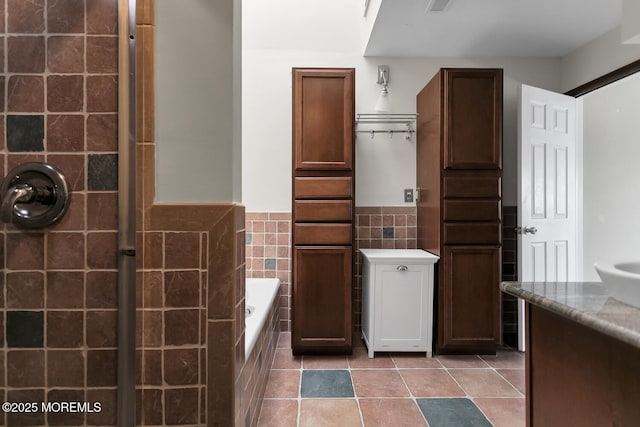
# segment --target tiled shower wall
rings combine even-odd
[[[13,166],[32,161],[46,161],[62,170],[68,178],[72,192],[70,209],[62,220],[47,230],[23,230],[3,224],[0,235],[0,400],[16,402],[67,401],[101,401],[103,410],[95,413],[49,414],[0,413],[0,425],[115,425],[116,367],[117,120],[117,0],[111,0],[2,0],[0,4],[0,47],[3,57],[0,67],[0,165],[4,176]]]
[[[290,330],[291,286],[291,214],[287,213],[251,212],[246,215],[247,277],[278,277],[281,281],[280,308],[281,330],[286,331]],[[355,207],[356,249],[363,248],[416,249],[416,207]],[[517,237],[513,232],[517,219],[517,207],[505,206],[503,210],[503,280],[517,280]],[[505,343],[513,347],[517,324],[516,299],[503,294],[503,325]],[[353,321],[354,328],[358,329],[360,324],[362,284],[362,264],[361,255],[356,251],[354,264]]]

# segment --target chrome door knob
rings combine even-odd
[[[537,232],[537,228],[535,227],[523,227],[525,228],[520,227],[516,227],[514,231],[518,234],[536,234]]]

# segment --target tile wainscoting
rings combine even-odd
[[[280,301],[280,326],[282,331],[290,331],[291,263],[291,214],[287,212],[246,212],[246,255],[247,277],[276,277],[281,280]],[[416,248],[416,207],[355,207],[355,248],[385,248],[394,249]],[[503,210],[503,280],[517,280],[517,237],[513,231],[517,220],[517,207],[505,206]],[[516,331],[516,300],[508,296],[503,296],[503,323],[505,344],[514,346],[514,335]],[[362,263],[360,254],[356,252],[354,263],[353,323],[355,329],[359,328],[361,315]]]

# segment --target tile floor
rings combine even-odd
[[[375,359],[369,359],[362,343],[357,343],[351,356],[309,356],[295,357],[290,354],[290,333],[282,332],[280,336],[274,362],[265,393],[265,398],[258,425],[262,427],[311,426],[337,426],[341,427],[362,426],[422,426],[517,427],[525,425],[524,378],[524,357],[522,353],[504,350],[493,356],[441,356],[427,359],[424,354],[400,353],[377,353]]]

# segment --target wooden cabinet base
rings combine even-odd
[[[617,426],[637,426],[640,420],[640,349],[634,347],[533,305],[527,304],[526,396],[527,402],[527,427],[581,426],[586,427]]]
[[[500,268],[500,248],[496,246],[455,246],[445,245],[439,266],[439,274],[440,278],[437,291],[438,311],[436,350],[437,354],[495,354],[500,334],[500,296],[499,292]]]
[[[351,300],[352,248],[348,246],[325,246],[303,247],[295,246],[294,251],[294,274],[292,336],[292,349],[294,354],[343,353],[350,354],[352,343],[351,318]]]

